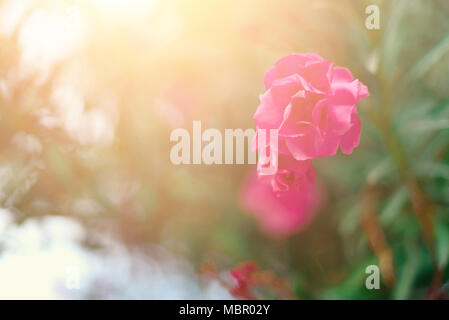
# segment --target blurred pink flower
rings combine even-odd
[[[263,129],[279,129],[278,153],[283,154],[289,154],[297,160],[306,160],[321,157],[335,155],[339,146],[343,153],[350,153],[359,143],[361,128],[360,121],[357,115],[356,104],[363,98],[369,95],[367,87],[358,80],[354,78],[348,69],[340,67],[334,67],[332,63],[314,54],[291,54],[281,59],[265,73],[264,79],[266,92],[259,97],[261,102],[254,115],[254,119],[258,128]]]
[[[292,188],[286,191],[280,193],[273,190],[270,177],[259,177],[254,169],[247,177],[243,184],[240,194],[240,198],[241,206],[257,219],[262,230],[270,236],[277,237],[288,236],[306,227],[318,209],[324,198],[322,193],[315,183],[308,188]]]

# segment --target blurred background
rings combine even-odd
[[[193,0],[0,0],[0,265],[0,298],[97,299],[119,298],[226,299],[237,298],[232,270],[250,260],[260,270],[261,285],[254,289],[256,297],[312,299],[403,299],[446,298],[448,293],[449,223],[449,2],[445,0],[335,1],[270,0],[218,1]],[[273,238],[263,232],[255,219],[240,206],[238,194],[244,180],[255,165],[173,165],[170,161],[170,132],[177,127],[192,131],[192,120],[201,120],[203,128],[254,128],[253,116],[263,89],[263,73],[281,57],[294,52],[314,52],[349,70],[369,87],[371,96],[357,105],[362,122],[361,144],[352,154],[316,160],[317,179],[324,195],[320,211],[308,226],[291,237]],[[367,290],[365,268],[372,263],[381,267],[381,289]],[[380,30],[367,30],[365,8],[372,3],[380,7]]]

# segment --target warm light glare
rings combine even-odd
[[[91,3],[96,10],[98,10],[101,14],[108,15],[113,18],[118,19],[132,19],[146,14],[153,8],[155,4],[155,0],[93,0]]]

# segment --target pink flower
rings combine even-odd
[[[363,98],[369,95],[367,87],[353,77],[348,69],[340,67],[334,67],[332,63],[314,54],[291,54],[281,59],[265,73],[264,79],[266,92],[260,96],[260,104],[254,116],[255,123],[259,129],[279,129],[278,153],[290,155],[295,159],[301,161],[315,158],[335,155],[339,146],[343,153],[349,154],[359,144],[361,128],[360,121],[357,115],[356,104]]]
[[[280,237],[290,235],[298,231],[306,226],[314,215],[317,209],[322,197],[315,184],[309,188],[291,188],[281,193],[275,192],[272,187],[271,177],[258,177],[257,173],[253,170],[248,176],[243,185],[240,195],[240,200],[242,207],[250,213],[253,217],[257,219],[262,230],[271,236]]]
[[[313,185],[315,181],[315,169],[311,160],[297,161],[289,155],[279,154],[277,158],[278,159],[277,170],[271,174],[265,174],[262,169],[264,167],[269,167],[271,160],[269,156],[267,158],[262,152],[259,156],[259,160],[257,165],[257,169],[260,177],[266,176],[271,178],[270,182],[274,192],[283,192],[295,190],[300,190],[305,191]]]

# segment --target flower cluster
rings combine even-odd
[[[260,104],[255,112],[254,119],[258,129],[277,130],[278,138],[275,145],[272,141],[259,145],[256,138],[255,149],[260,151],[258,170],[262,185],[266,185],[265,178],[269,176],[272,189],[272,198],[278,198],[295,211],[290,213],[298,218],[312,207],[305,199],[315,198],[307,194],[313,192],[315,172],[312,162],[313,158],[334,156],[339,147],[344,154],[350,154],[360,141],[361,123],[357,115],[356,104],[363,98],[369,95],[367,87],[354,77],[348,69],[341,67],[336,67],[330,62],[315,54],[292,54],[282,58],[265,73],[264,81],[266,92],[260,96]],[[277,169],[268,174],[262,169],[271,163],[273,151],[277,156]],[[249,198],[246,198],[246,207],[251,210],[256,209],[248,207]],[[258,199],[261,202],[268,201],[266,197]],[[297,222],[294,229],[303,224]],[[275,211],[268,215],[278,215]],[[299,205],[304,210],[297,210]],[[256,210],[260,215],[262,210]]]

